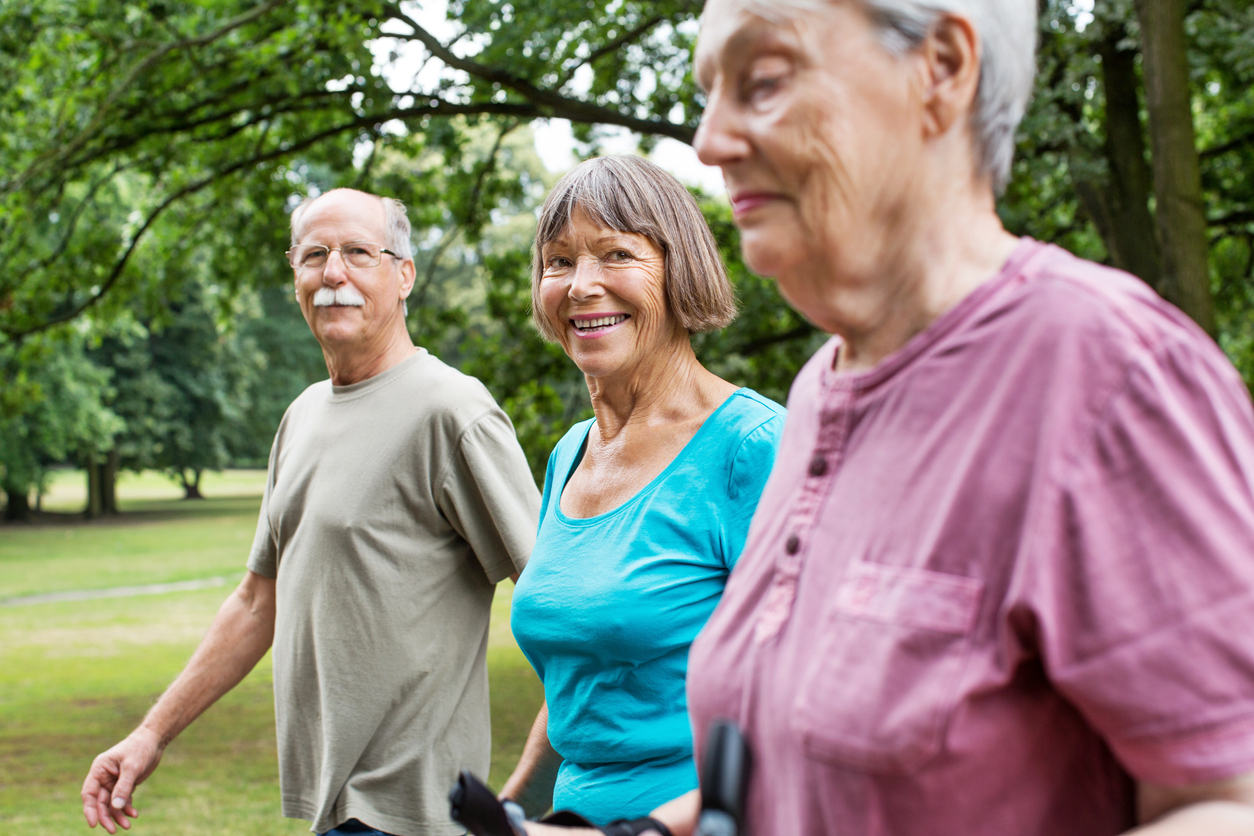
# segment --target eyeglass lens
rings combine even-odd
[[[379,245],[363,242],[354,242],[336,248],[314,245],[302,245],[292,248],[289,252],[289,262],[294,267],[316,269],[325,266],[331,249],[338,250],[347,265],[360,268],[376,266],[380,261],[382,249]]]

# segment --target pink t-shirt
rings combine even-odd
[[[699,753],[711,718],[729,716],[744,727],[755,753],[748,812],[752,836],[1117,834],[1134,824],[1133,779],[1174,786],[1254,771],[1254,414],[1242,380],[1210,339],[1134,277],[1077,259],[1057,248],[1025,239],[999,274],[870,371],[838,374],[831,369],[839,341],[831,340],[805,367],[793,385],[782,445],[742,557],[714,614],[691,650],[687,690]]]

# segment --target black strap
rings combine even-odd
[[[611,822],[600,830],[608,836],[636,836],[649,830],[654,830],[662,836],[673,836],[668,827],[656,819],[649,817],[644,817],[633,820],[622,819]]]

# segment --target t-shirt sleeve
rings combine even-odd
[[[247,569],[268,578],[277,578],[278,558],[277,541],[270,527],[268,505],[275,478],[275,471],[279,442],[277,434],[270,455],[267,477],[254,538],[247,563]]]
[[[1056,480],[1053,506],[1036,529],[1034,561],[1038,589],[1041,649],[1049,678],[1105,739],[1126,769],[1139,780],[1162,785],[1181,785],[1222,779],[1254,770],[1254,417],[1244,385],[1216,349],[1179,343],[1159,348],[1134,363],[1122,389],[1113,394],[1090,439],[1081,442]]]
[[[774,464],[784,427],[784,416],[777,413],[746,434],[732,459],[727,490],[729,505],[723,515],[725,546],[725,563],[729,571],[734,567],[744,549],[751,521]]]
[[[490,580],[495,583],[523,569],[534,545],[540,497],[529,467],[508,417],[500,409],[493,409],[470,425],[460,436],[450,464],[439,487],[438,502],[442,512],[456,530],[469,544]]]

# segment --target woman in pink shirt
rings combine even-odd
[[[1016,127],[1032,87],[1036,0],[707,0],[695,63],[708,101],[695,145],[701,160],[722,168],[749,266],[776,279],[787,301],[834,337],[801,372],[792,389],[782,444],[738,567],[689,657],[688,697],[698,751],[710,720],[730,716],[744,731],[755,757],[747,798],[746,830],[754,836],[1069,836],[1254,834],[1254,415],[1245,386],[1211,339],[1137,279],[1005,232],[995,211],[995,195],[1007,181]],[[692,832],[697,801],[690,794],[653,813],[678,836]]]
[[[1211,339],[1138,280],[1004,231],[994,201],[1008,177],[1015,130],[1032,87],[1036,0],[708,0],[697,52],[697,76],[709,98],[695,145],[701,160],[722,168],[749,266],[776,279],[786,300],[834,338],[803,369],[792,389],[782,446],[737,570],[689,658],[689,704],[698,744],[710,719],[728,715],[742,726],[756,756],[746,812],[753,836],[834,833],[861,836],[1107,834],[1254,834],[1254,419],[1247,390]]]

